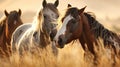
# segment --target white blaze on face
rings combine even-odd
[[[71,19],[72,19],[74,18],[70,15],[69,15],[65,18],[64,18],[62,26],[58,32],[57,33],[54,39],[57,43],[58,39],[58,37],[62,34],[64,34],[66,30],[66,27],[68,23]]]

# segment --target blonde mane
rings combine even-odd
[[[37,31],[40,30],[42,31],[42,26],[44,19],[43,14],[43,10],[41,9],[38,13],[37,11],[37,16],[36,14],[34,21],[33,19],[33,23],[32,28],[35,28],[33,29]]]

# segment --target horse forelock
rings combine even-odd
[[[59,14],[57,7],[53,4],[52,3],[48,3],[44,9],[43,7],[43,11],[45,9],[49,9],[58,14]]]
[[[65,12],[65,16],[70,15],[70,14],[74,17],[80,16],[79,15],[78,8],[74,7],[67,9],[66,14]]]

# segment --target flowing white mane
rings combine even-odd
[[[43,12],[42,8],[39,12],[38,11],[33,21],[32,28],[36,31],[40,30],[40,28],[42,32],[42,24],[44,21]]]

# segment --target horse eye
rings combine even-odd
[[[47,18],[46,14],[45,16],[44,14],[44,18]]]
[[[44,17],[45,18],[46,18],[45,14]]]

